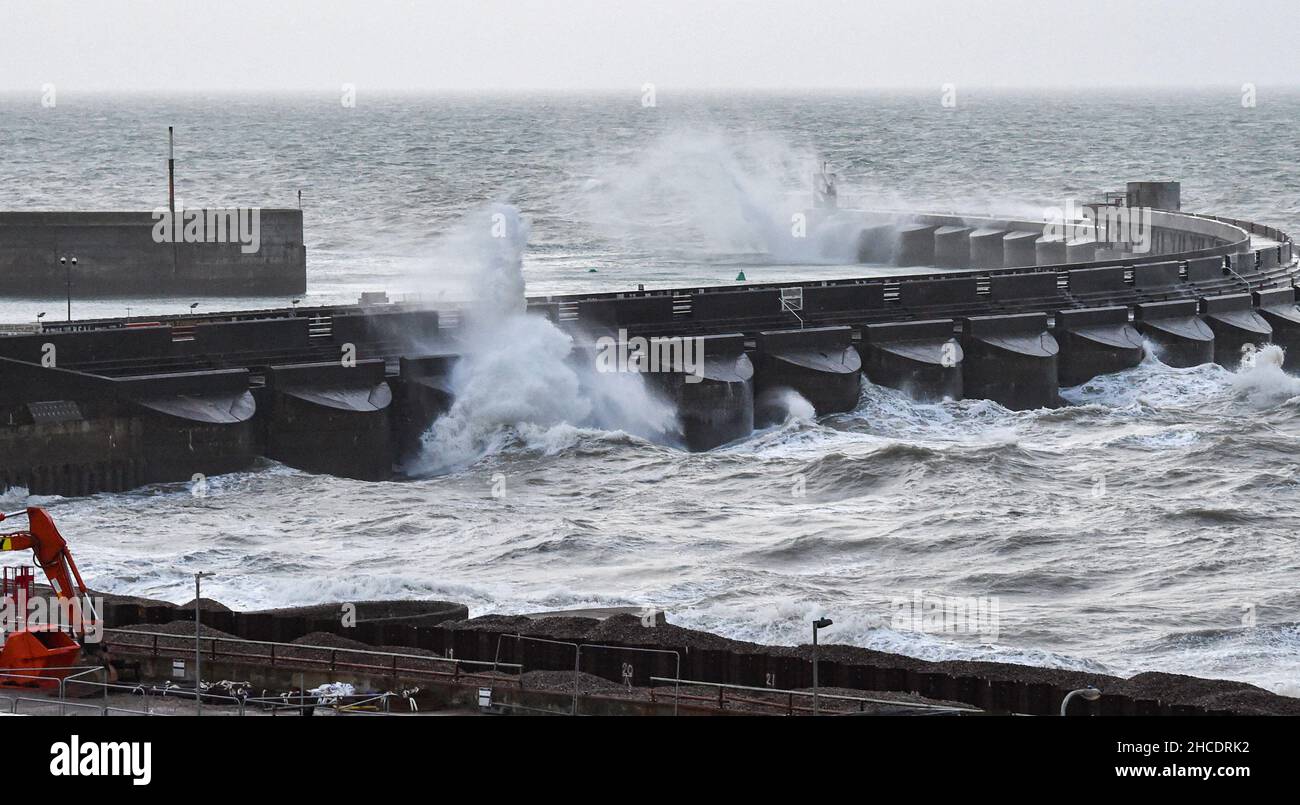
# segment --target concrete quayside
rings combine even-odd
[[[1300,315],[1296,294],[1297,255],[1289,236],[1269,226],[1167,210],[1152,210],[1151,252],[1139,253],[1098,226],[1073,225],[1060,249],[1038,221],[815,209],[809,217],[848,219],[859,229],[860,253],[907,265],[923,260],[946,269],[853,279],[528,298],[527,315],[543,316],[574,338],[573,362],[595,362],[602,343],[623,349],[666,344],[668,365],[644,377],[676,407],[683,448],[702,451],[741,439],[781,414],[771,401],[785,389],[798,393],[821,415],[851,410],[857,404],[861,380],[900,389],[922,400],[987,398],[1014,410],[1061,405],[1059,389],[1137,365],[1148,343],[1173,367],[1214,361],[1234,369],[1244,352],[1272,342],[1287,348],[1286,369],[1299,363]],[[0,343],[0,487],[21,486],[36,494],[82,495],[238,470],[264,455],[301,469],[368,480],[393,478],[419,447],[419,436],[455,402],[454,370],[466,355],[466,309],[381,303],[161,317],[148,321],[114,319],[12,327]]]

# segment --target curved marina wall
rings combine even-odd
[[[701,451],[748,436],[755,424],[755,402],[787,388],[801,395],[821,414],[852,409],[860,376],[926,400],[985,397],[1015,409],[1059,404],[1059,390],[1134,365],[1148,343],[1172,366],[1191,366],[1213,360],[1235,367],[1244,351],[1272,341],[1288,348],[1286,367],[1300,366],[1300,314],[1296,301],[1297,260],[1289,237],[1271,226],[1153,210],[1153,252],[1063,264],[1006,267],[1039,252],[1042,224],[983,217],[862,214],[865,249],[891,243],[891,254],[931,254],[934,261],[984,263],[983,267],[895,276],[530,298],[528,312],[544,315],[582,344],[602,335],[701,339],[700,371],[660,371],[649,378],[677,405],[685,447]],[[34,491],[78,494],[243,467],[260,453],[302,469],[368,479],[391,477],[395,463],[410,456],[430,423],[453,404],[451,373],[460,352],[465,311],[382,304],[165,317],[155,322],[83,321],[0,338],[0,485],[25,485]],[[1086,248],[1101,256],[1105,242],[1073,231],[1063,243],[1068,257]],[[593,358],[579,348],[575,361]],[[171,463],[162,454],[186,456]]]

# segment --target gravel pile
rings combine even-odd
[[[522,674],[522,684],[524,689],[564,693],[572,693],[575,683],[575,675],[573,671],[535,671]],[[600,677],[581,672],[578,676],[578,684],[581,695],[619,693],[627,690],[624,685]]]
[[[233,612],[233,610],[222,603],[213,599],[205,598],[198,599],[199,608],[204,611]],[[177,605],[177,608],[193,612],[195,608],[195,600],[193,599],[183,604]]]
[[[431,600],[370,600],[346,602],[355,607],[355,615],[358,622],[375,621],[385,621],[397,623],[408,622],[413,624],[433,626],[467,611],[466,606],[454,602]],[[251,611],[257,614],[269,614],[285,617],[326,618],[335,619],[341,616],[345,602],[331,602],[321,604]]]
[[[487,615],[472,619],[446,622],[440,625],[445,628],[470,630],[493,633],[535,636],[564,641],[580,641],[587,640],[589,635],[600,622],[594,619],[569,617],[553,617],[536,619],[520,616]]]
[[[318,646],[326,648],[339,649],[377,650],[373,647],[361,642],[332,633],[319,631],[307,634],[292,641],[295,645]]]
[[[1156,672],[1146,672],[1118,682],[1113,691],[1132,696],[1193,705],[1213,709],[1230,710],[1239,714],[1262,715],[1300,715],[1300,699],[1279,696],[1261,688],[1245,683],[1221,680],[1209,680],[1189,676]]]
[[[118,634],[125,632],[142,632],[161,633],[171,635],[184,635],[193,638],[195,630],[195,624],[193,620],[177,620],[164,624],[139,624],[123,627],[114,631]],[[203,637],[211,637],[237,639],[237,636],[231,634],[204,624],[199,624],[199,634]]]
[[[141,624],[123,627],[114,630],[109,634],[113,644],[120,646],[137,646],[143,649],[151,650],[154,645],[154,637],[147,634],[133,635],[129,633],[158,633],[177,636],[157,638],[159,650],[194,650],[195,621],[176,620],[165,624]],[[202,638],[222,638],[239,639],[235,635],[201,624],[198,632]],[[239,644],[239,652],[258,655],[269,654],[269,647],[252,644]],[[211,645],[205,642],[202,646],[204,651],[208,651]],[[226,644],[221,650],[230,650],[231,644]]]
[[[643,625],[640,617],[629,614],[615,615],[599,623],[590,631],[589,640],[596,642],[617,643],[647,647],[684,647],[696,650],[721,650],[744,651],[764,648],[754,644],[732,640],[707,632],[683,628],[669,624],[648,627]]]

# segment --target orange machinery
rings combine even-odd
[[[5,634],[0,656],[0,685],[42,685],[57,684],[56,680],[71,673],[67,669],[76,664],[81,650],[80,644],[69,634],[53,623],[36,625],[26,623],[27,604],[30,596],[31,573],[28,568],[6,568],[0,595],[0,602],[17,620]],[[0,534],[0,551],[31,549],[37,564],[45,573],[60,607],[67,607],[84,599],[89,608],[88,592],[65,541],[45,509],[30,507],[25,510],[0,514],[0,521],[15,517],[26,516],[29,529]],[[84,635],[84,617],[96,617],[91,609],[77,620]]]

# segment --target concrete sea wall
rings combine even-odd
[[[853,409],[862,378],[929,400],[984,397],[1012,409],[1059,405],[1059,389],[1135,365],[1149,341],[1169,365],[1188,366],[1213,360],[1234,369],[1244,353],[1263,344],[1300,345],[1296,254],[1285,232],[1245,222],[1158,212],[1156,238],[1171,249],[1205,247],[1180,255],[1169,252],[1062,265],[978,268],[949,273],[530,298],[527,311],[547,318],[576,339],[573,361],[596,360],[593,345],[609,335],[620,344],[667,339],[700,349],[694,373],[671,368],[648,376],[676,404],[686,448],[703,451],[741,438],[784,411],[771,403],[799,393],[822,415]],[[451,375],[461,353],[465,311],[377,304],[164,317],[148,324],[115,320],[46,324],[41,332],[0,336],[0,485],[25,486],[34,493],[80,494],[231,471],[264,455],[305,470],[370,480],[392,477],[419,449],[419,436],[455,402]],[[870,229],[891,228],[912,253],[930,252],[952,263],[990,247],[956,243],[1009,225],[989,219],[931,216],[917,224],[872,223]],[[1292,348],[1285,361],[1294,368],[1300,353]],[[922,235],[942,239],[932,248],[921,243]]]
[[[306,288],[305,254],[302,211],[289,209],[258,209],[258,249],[248,254],[235,234],[228,232],[224,242],[156,242],[154,235],[156,217],[151,212],[0,212],[0,295],[64,298],[70,288],[74,303],[77,298],[126,296],[269,295],[303,293]],[[75,267],[59,263],[62,257],[78,259]]]

